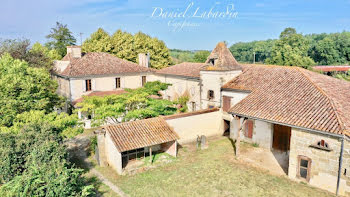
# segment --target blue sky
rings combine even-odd
[[[57,21],[67,24],[80,43],[79,33],[83,33],[83,40],[98,28],[102,27],[111,34],[118,29],[134,33],[141,31],[165,41],[169,48],[190,49],[212,49],[217,42],[225,40],[230,44],[242,41],[261,40],[271,38],[277,38],[282,30],[287,27],[295,27],[297,31],[305,34],[314,33],[350,31],[350,0],[262,0],[258,1],[238,0],[208,0],[204,1],[186,0],[167,1],[163,0],[74,0],[0,0],[0,38],[29,38],[34,42],[38,41],[43,43],[46,41],[45,37]],[[185,15],[174,19],[165,13],[183,13],[189,5],[190,6]],[[214,13],[222,13],[221,17],[207,16],[210,10]],[[174,25],[184,23],[188,24],[181,29],[175,29]]]

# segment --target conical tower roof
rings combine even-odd
[[[206,61],[206,66],[205,64],[204,70],[240,70],[242,69],[238,62],[236,60],[231,53],[224,42],[219,42],[209,56]]]

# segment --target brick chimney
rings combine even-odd
[[[141,53],[139,54],[138,55],[138,61],[140,66],[147,67],[148,69],[150,62],[150,57],[149,53],[145,54],[146,53]]]
[[[74,58],[81,58],[82,55],[81,50],[81,46],[67,46],[67,54],[69,54]]]

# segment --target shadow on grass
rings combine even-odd
[[[97,177],[93,176],[94,177],[90,177],[86,178],[86,185],[93,185],[95,189],[95,192],[96,196],[104,196],[102,195],[108,192],[102,191],[101,186],[102,188],[103,184]]]
[[[236,154],[236,140],[231,139],[233,138],[227,137],[231,144],[235,154]]]

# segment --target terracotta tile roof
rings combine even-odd
[[[122,90],[106,91],[95,91],[90,93],[84,96],[101,96],[101,97],[109,95],[119,95],[127,92],[127,91],[120,89]],[[85,99],[82,97],[78,99],[77,99],[72,102],[73,105],[77,105],[76,104],[81,102]]]
[[[157,73],[163,74],[174,75],[190,77],[200,77],[200,71],[202,66],[203,68],[204,64],[205,63],[196,63],[188,62],[184,62],[182,63],[167,67],[157,71]]]
[[[209,109],[205,109],[192,112],[182,113],[171,115],[161,117],[166,120],[168,120],[180,118],[192,116],[197,115],[219,111],[219,108],[213,108]]]
[[[153,118],[122,123],[114,125],[104,126],[105,130],[110,133],[112,140],[117,148],[119,152],[121,152],[150,146],[168,142],[173,141],[179,139],[178,135],[171,129],[164,119],[157,117],[158,118]]]
[[[300,68],[295,67],[256,65],[244,65],[242,73],[238,76],[224,85],[222,88],[244,90],[252,91],[248,96],[229,110],[231,112],[235,114],[263,119],[295,126],[339,134],[345,134],[350,127],[350,83]]]
[[[135,63],[124,60],[114,56],[107,53],[97,52],[92,52],[84,54],[81,58],[74,58],[69,55],[67,55],[61,60],[66,61],[70,61],[70,62],[66,69],[60,73],[56,73],[64,76],[73,77],[78,77],[96,75],[105,75],[125,73],[149,72],[153,71],[152,69],[141,66]]]
[[[207,70],[240,70],[242,69],[238,62],[235,59],[232,54],[226,46],[226,44],[222,42],[219,42],[215,48],[211,53],[207,59],[205,63],[207,65],[202,69]],[[214,66],[210,61],[212,60],[210,59],[215,59],[215,61]]]
[[[346,65],[342,65],[344,66],[314,66],[313,68],[314,70],[318,70],[324,72],[336,71],[340,71],[343,72],[348,71],[350,70],[350,66]]]

